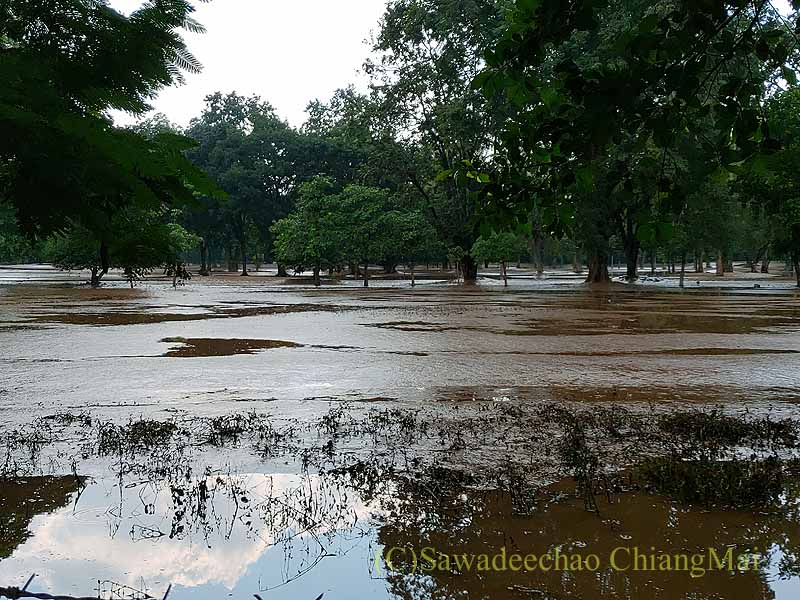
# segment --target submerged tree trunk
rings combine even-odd
[[[610,282],[606,255],[602,252],[596,251],[592,253],[589,262],[589,271],[586,282],[590,284],[605,284]]]
[[[544,272],[544,239],[538,226],[534,231],[534,235],[531,241],[531,246],[534,263],[537,277],[541,277]]]
[[[465,283],[474,283],[477,279],[478,264],[470,254],[465,254],[461,262],[462,273]]]
[[[703,258],[703,252],[701,251],[695,254],[695,267],[694,269],[695,273],[704,273]]]
[[[233,243],[231,240],[226,247],[226,252],[227,270],[229,273],[238,272],[239,264],[235,257],[236,253],[234,251]]]
[[[247,256],[245,240],[243,237],[240,243],[241,255],[242,269],[241,276],[249,276],[248,267]]]
[[[800,289],[800,251],[794,250],[792,253],[792,261],[794,268],[796,279],[797,285]]]
[[[681,263],[680,272],[679,287],[684,289],[685,277],[685,272],[687,256],[687,252],[683,252],[681,256]]]
[[[629,281],[635,281],[638,277],[638,263],[640,251],[640,242],[633,234],[626,239],[624,246],[626,261],[626,279]]]
[[[109,249],[106,241],[101,241],[99,248],[99,257],[100,267],[91,267],[91,276],[90,283],[92,287],[99,287],[103,276],[107,274],[110,268],[110,264]]]
[[[208,264],[208,246],[205,237],[202,237],[200,243],[200,252],[201,262],[199,275],[203,276],[209,276],[210,272]]]

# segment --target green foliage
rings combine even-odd
[[[81,225],[75,224],[64,232],[55,234],[46,241],[44,252],[46,259],[56,267],[63,270],[90,270],[94,272],[99,272],[101,268],[101,262],[98,241],[90,231]]]
[[[475,243],[471,249],[471,253],[477,260],[501,263],[508,262],[518,258],[524,251],[524,241],[515,234],[506,232],[497,233],[495,232],[488,237],[481,236]]]
[[[18,228],[15,209],[9,205],[0,203],[0,263],[22,263],[40,260],[38,245],[34,245]]]
[[[352,184],[339,191],[331,179],[317,178],[301,186],[299,201],[294,212],[274,225],[272,231],[276,239],[275,246],[278,260],[301,271],[311,267],[317,274],[320,269],[330,269],[346,264],[363,264],[380,263],[387,260],[401,262],[411,265],[431,257],[442,249],[432,227],[418,212],[403,210],[396,206],[396,200],[387,190]]]
[[[166,0],[145,4],[128,18],[116,12],[102,0],[14,0],[0,5],[0,101],[0,199],[16,207],[20,224],[28,233],[57,231],[71,220],[103,236],[115,211],[134,205],[144,209],[158,209],[164,203],[191,202],[195,191],[213,194],[217,190],[203,173],[186,160],[183,153],[193,144],[189,139],[168,132],[146,138],[132,130],[114,127],[103,114],[111,108],[141,114],[149,108],[147,102],[160,88],[181,81],[181,72],[200,69],[178,33],[180,29],[201,30],[191,18],[192,5],[184,0]]]
[[[128,209],[117,214],[112,221],[112,241],[106,246],[92,231],[76,222],[63,231],[53,235],[46,241],[44,255],[58,268],[64,270],[89,270],[92,274],[92,284],[97,285],[109,268],[120,268],[131,285],[157,268],[163,268],[169,275],[181,280],[189,277],[182,261],[182,255],[199,243],[197,237],[169,219],[175,215],[139,211]]]
[[[295,212],[271,226],[274,237],[276,257],[279,261],[300,271],[310,267],[318,270],[322,268],[332,268],[344,261],[344,233],[339,228],[340,220],[338,198],[333,192],[333,184],[329,179],[319,178],[306,183],[301,187],[299,200]]]
[[[192,121],[187,133],[199,143],[187,154],[195,164],[208,172],[227,193],[227,198],[220,203],[210,199],[203,199],[203,214],[190,220],[207,239],[236,240],[245,265],[254,233],[260,245],[265,247],[272,241],[269,237],[270,226],[277,220],[289,213],[298,185],[309,177],[308,145],[305,138],[278,117],[273,107],[256,96],[247,98],[234,94],[217,93],[206,97],[206,107],[201,117]]]
[[[486,68],[472,80],[475,88],[507,106],[511,114],[500,137],[489,179],[473,164],[460,165],[455,176],[471,178],[482,194],[483,217],[504,226],[526,220],[534,206],[541,212],[544,228],[557,236],[575,230],[600,264],[604,263],[612,235],[619,234],[633,258],[642,244],[670,238],[669,224],[683,211],[686,195],[722,167],[734,173],[761,151],[775,148],[777,143],[761,109],[762,99],[781,77],[791,83],[795,17],[786,20],[767,2],[695,2],[691,1],[621,2],[614,0],[519,0],[509,13],[504,36],[485,54]]]
[[[394,0],[389,3],[373,48],[377,58],[366,63],[366,72],[373,78],[376,121],[381,127],[381,138],[396,140],[399,144],[386,148],[385,163],[398,182],[407,182],[404,191],[414,201],[414,207],[424,212],[448,246],[469,250],[477,237],[475,214],[478,206],[471,182],[439,177],[440,172],[454,172],[465,160],[477,165],[487,156],[507,111],[502,104],[486,98],[469,86],[482,64],[481,55],[498,39],[507,1],[467,0]],[[464,272],[470,280],[476,275],[473,268]],[[463,262],[473,264],[468,253]]]

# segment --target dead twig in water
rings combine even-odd
[[[36,593],[27,591],[28,586],[30,585],[37,573],[33,573],[22,588],[10,587],[0,587],[0,597],[8,598],[10,600],[29,599],[48,600],[99,600],[100,596],[86,597],[80,597],[61,595],[54,595],[47,593]],[[142,600],[157,600],[148,594],[136,591],[142,594]],[[165,593],[162,600],[166,600],[171,590],[171,583]]]

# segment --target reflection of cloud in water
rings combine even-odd
[[[9,560],[0,562],[0,585],[15,585],[22,573],[37,572],[37,587],[59,593],[87,593],[97,580],[107,579],[138,588],[147,587],[157,592],[168,584],[189,588],[213,585],[232,589],[272,546],[291,547],[281,571],[290,576],[296,571],[301,571],[326,549],[315,540],[334,535],[339,528],[350,529],[356,520],[364,521],[370,510],[356,499],[340,495],[337,488],[326,488],[319,476],[275,475],[250,475],[208,479],[208,502],[201,502],[198,487],[183,492],[184,504],[176,503],[176,486],[149,483],[124,487],[121,507],[118,487],[95,484],[88,487],[76,505],[35,517],[31,524],[31,538],[17,549]]]

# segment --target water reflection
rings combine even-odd
[[[25,514],[25,505],[33,507],[23,525],[3,538],[0,585],[19,585],[29,572],[38,574],[31,590],[74,595],[93,593],[98,580],[108,580],[159,596],[172,583],[170,598],[217,599],[221,597],[287,599],[312,599],[324,593],[326,598],[479,599],[527,598],[736,600],[796,598],[799,588],[800,501],[794,488],[784,503],[762,513],[701,511],[685,508],[659,497],[628,492],[600,502],[601,515],[589,513],[568,492],[569,484],[549,488],[522,514],[518,500],[506,493],[469,491],[460,487],[444,488],[435,481],[383,481],[367,495],[354,493],[355,480],[319,475],[207,474],[168,481],[92,481],[83,491],[75,477],[27,479],[0,484],[3,516]],[[422,549],[428,547],[453,555],[510,554],[598,554],[603,564],[597,572],[489,572],[456,567],[413,573],[412,563],[395,553],[390,570],[381,558],[392,547]],[[762,570],[735,573],[712,571],[693,579],[688,572],[614,571],[609,565],[611,553],[619,546],[672,555],[699,552],[763,553]]]
[[[217,598],[234,592],[237,597],[252,597],[253,593],[270,590],[269,598],[282,597],[276,590],[287,589],[326,559],[343,555],[368,534],[366,507],[344,487],[331,486],[317,476],[246,474],[207,474],[203,477],[154,482],[100,480],[90,483],[80,495],[73,487],[67,495],[74,505],[40,515],[28,523],[26,535],[7,540],[9,558],[0,562],[0,585],[18,585],[23,573],[38,573],[31,590],[63,594],[90,595],[99,580],[107,580],[159,596],[169,583],[174,587],[170,597]],[[16,482],[0,488],[17,488]]]
[[[0,481],[0,560],[9,557],[17,546],[25,542],[30,535],[29,526],[36,515],[49,513],[67,505],[81,485],[81,481],[75,477],[68,477],[32,477],[8,481]]]
[[[400,598],[555,598],[635,600],[646,599],[728,600],[796,598],[800,588],[798,566],[800,535],[800,515],[796,498],[763,514],[703,511],[684,508],[660,497],[630,493],[600,502],[601,516],[582,510],[582,502],[564,499],[540,506],[530,515],[517,515],[510,495],[493,492],[471,497],[435,497],[424,497],[397,506],[394,515],[378,531],[378,541],[386,548],[416,548],[417,574],[391,573],[388,580],[394,595]],[[600,568],[595,571],[568,570],[544,572],[479,572],[475,567],[471,570],[439,557],[436,568],[430,569],[419,553],[425,547],[453,555],[498,555],[504,548],[507,553],[554,555],[557,549],[562,555],[599,556]],[[722,558],[731,547],[733,556],[763,553],[762,569],[743,572],[709,571],[694,579],[687,571],[634,571],[631,553],[634,547],[649,555],[708,554],[713,547]],[[414,570],[413,556],[397,551],[391,561],[397,571]],[[618,570],[612,569],[611,556],[616,548],[624,548],[615,555]]]

